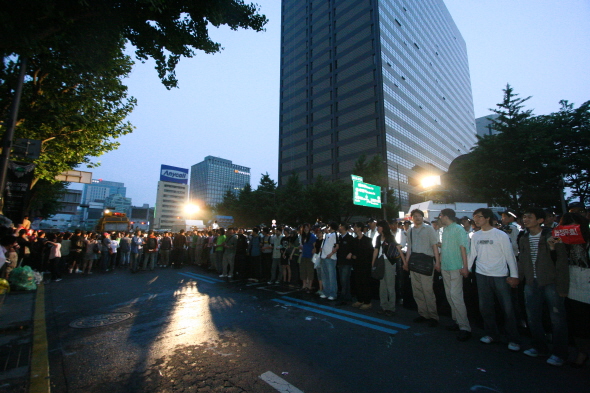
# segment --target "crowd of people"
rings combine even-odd
[[[8,278],[12,267],[27,265],[47,274],[47,282],[59,282],[64,275],[78,275],[126,269],[133,273],[145,270],[192,265],[212,270],[222,278],[233,281],[250,281],[285,286],[369,312],[374,306],[374,298],[379,297],[377,313],[389,317],[395,315],[396,307],[410,295],[415,302],[418,314],[413,321],[434,328],[440,324],[433,279],[441,275],[453,322],[445,328],[455,332],[459,341],[470,340],[471,327],[466,299],[474,293],[464,293],[463,287],[467,279],[475,277],[477,303],[485,334],[479,340],[485,344],[501,341],[501,331],[506,335],[509,351],[521,351],[520,317],[524,320],[533,341],[523,354],[533,357],[546,356],[549,364],[560,367],[569,359],[571,343],[576,349],[571,365],[581,368],[590,354],[590,228],[584,210],[573,206],[560,219],[559,225],[579,228],[579,240],[572,244],[567,237],[554,236],[555,214],[536,208],[526,209],[522,215],[510,210],[504,212],[500,221],[490,209],[477,209],[471,217],[458,218],[452,209],[444,209],[429,223],[421,210],[411,211],[411,220],[370,221],[353,223],[305,224],[296,227],[228,228],[158,233],[151,231],[88,233],[78,230],[71,233],[47,233],[21,228],[0,237],[3,276]],[[547,339],[547,326],[551,332],[551,344]],[[411,291],[402,291],[404,286],[411,286]],[[503,312],[497,319],[496,310]]]

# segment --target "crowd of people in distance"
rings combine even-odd
[[[484,334],[478,339],[485,344],[501,341],[504,334],[510,351],[521,351],[522,326],[526,327],[533,340],[523,354],[533,357],[547,357],[547,364],[561,367],[567,360],[573,367],[582,367],[587,360],[590,350],[590,229],[585,207],[572,203],[568,212],[561,216],[559,225],[577,226],[581,232],[580,241],[574,244],[554,235],[553,230],[557,225],[555,213],[531,207],[518,214],[511,210],[503,211],[501,221],[487,208],[477,209],[471,217],[458,218],[452,209],[443,209],[438,216],[429,222],[421,210],[412,210],[410,220],[398,220],[324,224],[320,220],[312,225],[242,228],[220,228],[173,233],[148,231],[97,233],[77,230],[72,233],[47,233],[21,228],[0,237],[3,276],[8,277],[12,268],[25,264],[46,274],[46,283],[61,281],[64,274],[73,276],[126,269],[132,273],[186,265],[212,270],[220,277],[233,282],[252,282],[285,286],[342,305],[348,305],[372,313],[375,298],[379,299],[376,312],[385,317],[393,317],[400,303],[415,302],[418,314],[413,321],[434,328],[440,324],[436,297],[444,296],[450,307],[453,324],[444,327],[455,332],[458,341],[471,339],[470,305],[476,304],[483,323]],[[441,277],[445,288],[442,295],[434,292],[435,277]],[[463,288],[469,281],[476,289],[468,293]],[[551,343],[547,339],[547,331],[551,332]],[[501,319],[495,314],[501,309]],[[572,344],[576,352],[569,351]]]

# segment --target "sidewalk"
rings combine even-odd
[[[44,288],[42,283],[36,291],[13,292],[0,296],[0,391],[13,393],[20,392],[49,392],[49,370],[47,360],[47,344],[45,327]]]

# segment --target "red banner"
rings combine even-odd
[[[576,224],[571,225],[560,225],[553,229],[552,233],[553,237],[561,239],[563,243],[568,244],[584,244],[585,242],[583,237],[581,233],[580,225]]]

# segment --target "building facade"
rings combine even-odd
[[[154,212],[154,224],[153,228],[157,230],[177,230],[177,228],[184,228],[185,224],[185,209],[187,204],[188,190],[188,169],[174,167],[161,165],[160,181],[158,181],[156,201]]]
[[[86,205],[92,202],[104,203],[105,201],[110,195],[119,194],[124,197],[126,196],[126,188],[123,183],[119,182],[105,181],[101,179],[92,179],[91,184],[85,184],[84,186],[82,198],[82,204]]]
[[[196,164],[191,167],[190,196],[191,200],[195,202],[201,201],[209,205],[213,206],[223,201],[224,195],[229,189],[237,195],[246,185],[250,183],[250,168],[234,164],[229,160],[217,157],[208,156],[201,162]]]
[[[387,187],[398,189],[398,179],[403,207],[422,199],[417,195],[421,192],[420,179],[426,175],[443,173],[456,156],[467,153],[476,141],[472,96],[466,46],[442,0],[403,1],[399,0],[308,0],[304,1],[282,0],[279,174],[279,184],[285,184],[288,177],[295,172],[305,184],[320,176],[333,180],[350,178],[356,161],[364,153],[369,160],[376,155],[381,157],[388,174]]]
[[[493,120],[498,119],[499,115],[494,113],[490,115],[481,117],[475,119],[476,129],[476,133],[481,137],[488,135],[494,135],[498,133],[493,127],[494,124]]]

